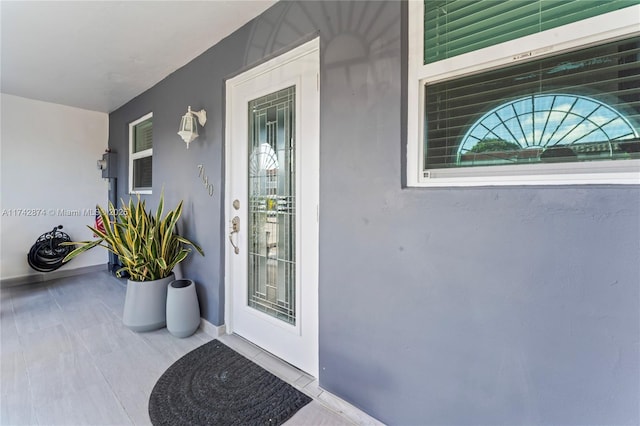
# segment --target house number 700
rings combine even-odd
[[[201,177],[203,184],[207,190],[209,195],[213,196],[214,192],[214,188],[213,184],[209,183],[208,177],[205,172],[204,165],[200,164],[196,166],[199,170],[198,176]]]

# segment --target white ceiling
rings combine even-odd
[[[274,4],[277,0],[177,1],[2,1],[0,2],[1,32],[1,88],[4,93],[102,112],[110,112],[145,91]]]

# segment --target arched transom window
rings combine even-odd
[[[472,124],[464,135],[458,148],[457,161],[458,165],[469,165],[519,163],[525,162],[582,160],[606,158],[624,154],[627,147],[622,142],[637,139],[639,135],[628,119],[613,107],[591,97],[571,94],[554,93],[531,95],[504,103],[490,110]]]

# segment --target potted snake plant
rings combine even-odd
[[[68,261],[82,253],[97,246],[103,247],[118,256],[123,267],[115,273],[119,276],[124,272],[128,273],[128,278],[123,317],[123,324],[134,331],[149,331],[164,327],[166,323],[166,307],[167,289],[170,282],[174,280],[173,268],[185,259],[193,249],[204,256],[202,249],[196,244],[177,234],[176,227],[182,212],[182,200],[175,209],[171,210],[163,217],[164,197],[162,192],[155,214],[147,212],[145,202],[138,197],[136,204],[130,199],[127,205],[122,199],[122,208],[118,210],[109,202],[109,213],[98,205],[98,213],[104,225],[104,230],[88,226],[98,238],[91,241],[73,242],[77,247],[65,257],[64,262]]]

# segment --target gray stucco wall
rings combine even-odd
[[[193,256],[184,266],[185,274],[197,280],[203,316],[215,325],[224,323],[223,245],[225,241],[223,178],[224,79],[280,50],[296,45],[318,31],[321,38],[320,385],[389,424],[489,424],[639,424],[640,388],[640,188],[606,186],[443,189],[403,189],[405,70],[406,4],[398,2],[282,2],[110,116],[110,146],[120,153],[119,195],[126,193],[126,124],[149,111],[154,111],[154,203],[163,185],[169,205],[185,199],[184,234],[202,245],[207,257]],[[187,150],[175,133],[187,106],[207,109],[209,120],[202,135]],[[198,176],[197,164],[203,164],[216,193],[209,198]]]
[[[216,326],[224,323],[224,248],[226,228],[223,223],[224,187],[223,179],[224,175],[224,79],[244,66],[244,56],[235,48],[247,44],[248,27],[232,35],[127,104],[110,114],[110,132],[109,147],[118,154],[119,178],[117,184],[117,196],[128,201],[128,123],[152,110],[154,119],[153,174],[153,195],[143,196],[152,208],[157,207],[157,201],[163,188],[165,193],[165,208],[174,208],[180,200],[185,200],[180,233],[200,245],[205,253],[204,258],[194,253],[182,263],[183,274],[196,281],[202,316]],[[189,105],[194,110],[206,109],[207,121],[205,127],[199,129],[200,136],[187,147],[177,133],[181,118],[186,112]],[[201,178],[199,165],[203,166],[205,175],[214,188],[214,193],[211,197]]]

